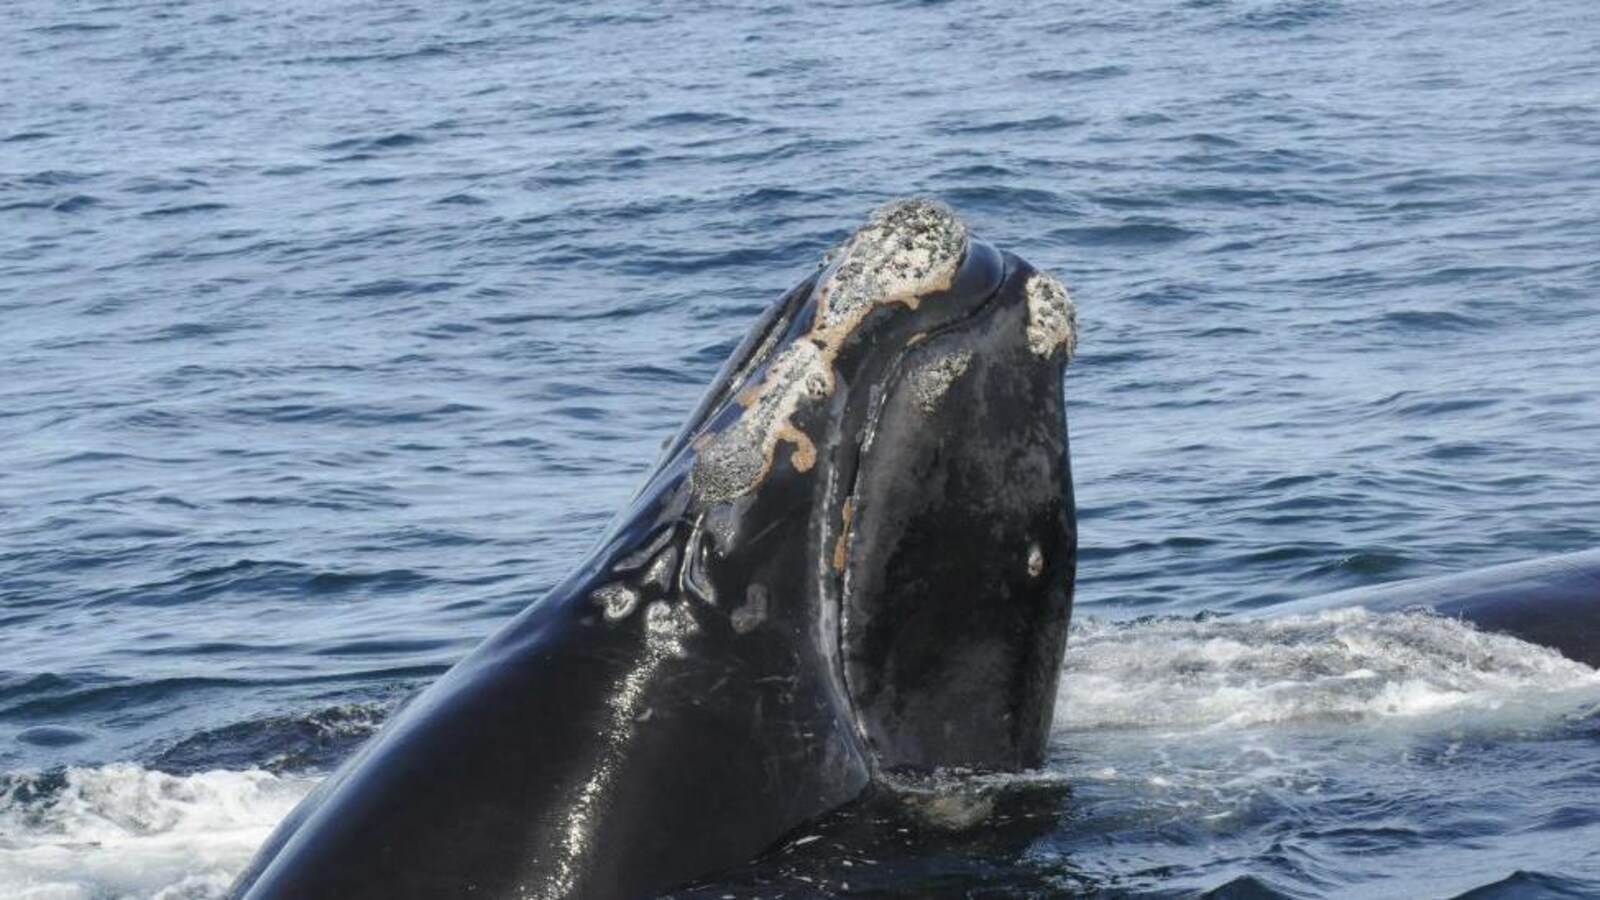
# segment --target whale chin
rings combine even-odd
[[[628,508],[567,580],[529,607],[412,702],[296,809],[264,846],[233,890],[243,898],[610,897],[646,895],[751,858],[797,826],[900,774],[950,767],[1010,771],[1040,763],[1049,731],[1075,580],[1076,532],[1062,385],[1078,327],[1072,301],[1056,279],[981,241],[945,206],[917,200],[887,204],[763,315],[726,364]]]

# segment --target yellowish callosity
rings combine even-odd
[[[834,570],[842,573],[846,565],[848,554],[850,530],[854,514],[854,498],[847,498],[844,502],[841,514],[841,520],[840,531],[835,544],[832,562]]]
[[[810,333],[787,346],[770,365],[762,383],[739,396],[745,411],[733,425],[700,441],[692,481],[699,498],[711,503],[731,501],[754,490],[770,471],[780,442],[794,445],[790,460],[798,471],[807,471],[815,462],[815,445],[791,420],[803,398],[818,403],[831,394],[834,386],[833,364],[840,348],[875,308],[895,303],[914,309],[924,295],[950,287],[967,248],[967,229],[947,207],[926,200],[894,202],[878,210],[839,251],[831,269],[815,289],[816,313]]]

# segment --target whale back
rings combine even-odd
[[[1400,611],[1421,607],[1471,622],[1484,630],[1506,634],[1556,650],[1570,658],[1600,669],[1600,548],[1473,570],[1463,573],[1406,580],[1314,597],[1275,608],[1274,613],[1300,613],[1358,605],[1374,611]]]

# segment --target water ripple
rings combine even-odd
[[[1600,545],[1598,324],[1600,320],[1600,69],[1587,5],[1240,0],[1131,5],[685,3],[666,10],[610,0],[581,8],[508,3],[167,5],[147,15],[26,0],[7,8],[12,37],[0,76],[0,359],[0,771],[47,769],[31,801],[1,786],[0,822],[61,822],[75,851],[34,830],[0,850],[0,895],[15,872],[86,895],[218,894],[179,858],[203,859],[204,805],[177,804],[171,822],[97,833],[109,791],[173,790],[246,803],[232,827],[263,830],[295,773],[329,767],[404,697],[559,579],[587,549],[755,316],[875,203],[904,193],[943,197],[994,243],[1061,274],[1081,306],[1085,338],[1067,384],[1082,535],[1080,611],[1109,620],[1268,608],[1296,596]],[[850,876],[862,894],[920,896],[948,886],[1047,895],[1111,887],[1130,896],[1592,894],[1594,719],[1570,731],[1487,737],[1452,752],[1450,736],[1385,741],[1360,730],[1235,735],[1235,745],[1076,734],[1051,765],[1073,796],[1028,812],[1045,830],[895,844],[896,825],[872,834],[896,863]],[[842,837],[728,883],[838,892]],[[101,838],[150,862],[146,882],[86,847]],[[1511,769],[1528,774],[1527,794],[1498,795]],[[1135,746],[1155,761],[1108,775]],[[1220,703],[1241,685],[1225,681],[1196,703]],[[221,771],[269,766],[270,779]]]

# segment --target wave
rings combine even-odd
[[[1358,722],[1427,728],[1471,720],[1475,727],[1516,729],[1556,720],[1600,698],[1600,672],[1547,649],[1506,636],[1479,631],[1469,623],[1424,612],[1378,613],[1354,608],[1270,619],[1224,618],[1213,616],[1147,618],[1128,623],[1082,622],[1073,628],[1058,696],[1057,734],[1107,729],[1228,730],[1251,726]]]
[[[1043,771],[1010,776],[939,775],[892,784],[899,805],[911,800],[936,834],[961,831],[1008,796],[1043,799],[1040,814],[1051,820],[1059,791],[1073,794],[1079,828],[1134,840],[1154,821],[1204,828],[1298,821],[1304,796],[1344,803],[1332,785],[1350,776],[1363,783],[1396,775],[1377,734],[1450,735],[1442,750],[1412,741],[1405,758],[1450,753],[1465,729],[1487,738],[1508,732],[1540,734],[1600,714],[1600,672],[1541,648],[1428,613],[1373,613],[1358,608],[1265,620],[1209,616],[1149,618],[1119,624],[1088,620],[1075,625],[1061,685],[1052,763]],[[316,777],[282,769],[213,769],[179,776],[126,762],[0,777],[0,896],[30,900],[86,900],[103,897],[200,900],[219,898],[273,826],[315,785]],[[216,746],[236,742],[231,734],[187,744],[156,763],[167,768],[230,761]],[[388,710],[372,706],[328,725],[357,739],[370,733]],[[1392,849],[1439,847],[1429,835],[1401,831],[1390,816],[1382,840]],[[911,878],[926,864],[914,847],[904,861],[882,867],[883,886]],[[1293,736],[1337,725],[1351,741],[1295,743]],[[1204,862],[1179,881],[1215,888],[1221,872]],[[1065,876],[1024,866],[1012,874],[1024,880]],[[252,731],[279,732],[284,723],[270,720]],[[778,871],[764,865],[752,870],[765,880]],[[338,760],[322,757],[311,764],[321,770]],[[1118,873],[1085,871],[1092,881]],[[857,872],[859,887],[879,883]],[[1328,821],[1364,821],[1352,813]]]
[[[309,778],[277,775],[260,770],[200,772],[183,777],[152,771],[132,762],[46,773],[0,776],[0,885],[0,896],[22,900],[87,900],[110,897],[161,900],[202,900],[222,897],[234,877],[275,824],[308,792],[314,782]]]

